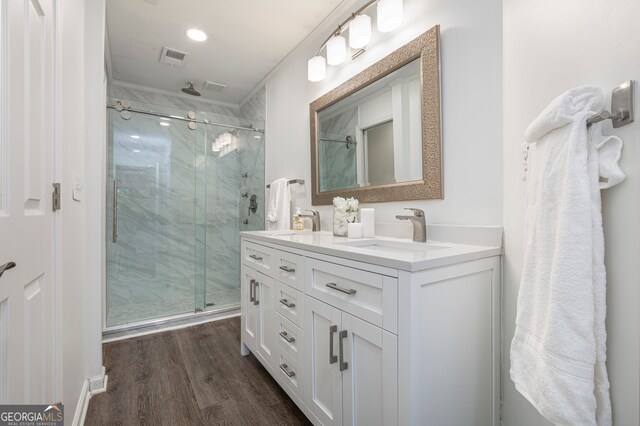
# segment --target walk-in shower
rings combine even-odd
[[[223,310],[237,307],[240,302],[239,272],[240,264],[239,231],[264,229],[264,152],[263,123],[197,111],[182,111],[151,105],[110,99],[107,111],[108,132],[106,285],[105,292],[105,326],[107,330],[143,324],[161,319],[211,310]]]

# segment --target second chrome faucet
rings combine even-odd
[[[400,220],[408,220],[412,222],[413,226],[413,241],[418,242],[427,242],[426,221],[425,214],[423,210],[415,208],[404,208],[407,210],[411,210],[414,214],[413,216],[405,215],[397,215],[396,218]]]

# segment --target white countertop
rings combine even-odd
[[[486,245],[475,245],[435,241],[429,241],[425,243],[414,243],[410,240],[385,237],[375,237],[379,242],[387,243],[391,246],[388,250],[384,248],[380,249],[352,246],[343,244],[366,244],[374,239],[367,238],[357,239],[349,239],[345,237],[336,237],[330,232],[313,232],[306,231],[249,231],[241,232],[241,237],[258,242],[265,242],[285,247],[289,247],[362,262],[413,272],[502,254],[502,248],[498,246]],[[393,250],[393,244],[404,245],[420,248],[424,245],[425,250]]]

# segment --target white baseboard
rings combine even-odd
[[[84,425],[84,423],[89,403],[90,396],[89,385],[88,380],[84,380],[78,401],[76,409],[72,423],[73,426],[80,426]]]
[[[89,389],[91,396],[107,391],[107,385],[108,377],[105,373],[105,368],[106,367],[102,366],[101,375],[88,379],[89,385]]]
[[[94,377],[85,379],[81,391],[72,424],[74,426],[82,426],[84,425],[88,408],[90,399],[93,395],[101,393],[106,391],[107,387],[108,376],[105,373],[105,368],[103,365],[101,375]]]

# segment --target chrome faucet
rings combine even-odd
[[[426,242],[427,240],[426,223],[425,214],[423,210],[415,208],[404,208],[407,210],[411,210],[414,214],[413,216],[397,215],[396,218],[400,220],[410,220],[413,225],[413,241],[418,242]]]
[[[318,231],[320,231],[321,224],[320,221],[320,215],[319,211],[311,210],[306,209],[308,210],[304,210],[312,213],[310,214],[301,214],[300,217],[306,217],[311,218],[312,222],[312,230],[313,232]]]

